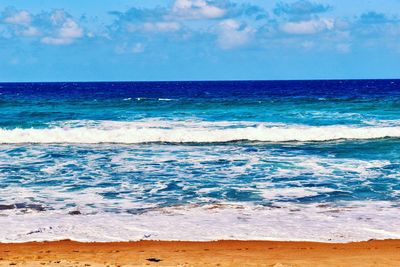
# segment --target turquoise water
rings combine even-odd
[[[147,231],[154,226],[154,213],[165,213],[177,208],[187,215],[188,225],[212,214],[204,211],[211,207],[235,213],[243,208],[251,216],[277,216],[276,227],[292,220],[310,220],[324,228],[334,225],[347,229],[340,241],[368,237],[396,237],[400,195],[400,82],[393,80],[372,81],[230,82],[35,84],[0,84],[0,210],[4,220],[20,220],[21,226],[0,233],[1,240],[33,240],[76,236],[78,232],[59,222],[60,232],[46,228],[54,219],[67,220],[74,214],[94,224],[105,219],[94,216],[112,216],[117,224],[141,220]],[[248,222],[236,231],[241,238],[319,239],[309,233],[311,225],[297,224],[296,231],[285,236],[265,230],[267,226]],[[368,233],[356,231],[360,209],[371,212],[364,228],[372,229]],[[234,227],[235,220],[225,221],[213,218],[216,239],[221,228]],[[87,240],[107,239],[111,230],[103,226],[99,237],[85,236]],[[340,219],[317,217],[333,209],[342,213]],[[144,232],[135,228],[134,234],[112,237],[116,240],[139,237]],[[179,237],[174,229],[168,229],[170,234],[158,233],[158,238],[173,239]],[[198,239],[203,233],[192,230],[180,239]],[[41,229],[36,236],[25,236],[23,231],[32,232],[31,227]],[[275,208],[288,211],[275,215],[271,213]],[[334,240],[339,233],[334,232],[325,238]],[[204,232],[211,226],[204,222]],[[297,210],[297,216],[291,215],[291,210]],[[373,220],[375,216],[388,223]],[[36,222],[33,226],[23,221]],[[257,234],[250,231],[259,227]],[[170,215],[180,221],[182,217]]]

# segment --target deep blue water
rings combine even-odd
[[[281,203],[332,204],[352,202],[388,201],[396,205],[400,200],[400,80],[354,80],[350,81],[266,81],[210,82],[96,83],[0,83],[0,197],[0,205],[13,205],[17,203],[32,207],[39,206],[46,210],[66,210],[76,209],[122,213],[134,213],[161,207],[192,204],[199,205],[233,203],[239,205],[254,205],[269,206]]]

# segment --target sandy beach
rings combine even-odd
[[[278,267],[289,266],[400,266],[400,240],[387,240],[385,241],[372,241],[355,243],[339,244],[316,243],[310,242],[280,242],[258,241],[227,241],[205,242],[173,242],[149,241],[114,243],[82,243],[70,241],[24,243],[18,244],[0,244],[0,266],[8,266],[12,265],[21,266],[274,266]]]

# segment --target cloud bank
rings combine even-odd
[[[350,53],[352,46],[366,44],[373,45],[370,39],[386,38],[392,47],[396,46],[391,40],[400,37],[400,21],[396,16],[373,11],[362,12],[351,17],[334,14],[335,6],[323,2],[303,0],[293,1],[279,1],[272,7],[267,7],[260,2],[242,3],[226,0],[175,0],[170,5],[149,7],[145,8],[134,6],[125,10],[110,10],[109,14],[112,19],[109,23],[88,24],[84,14],[76,18],[66,11],[59,9],[33,13],[28,10],[11,7],[5,8],[0,14],[0,38],[18,41],[28,40],[44,45],[72,45],[95,39],[105,43],[113,43],[115,51],[127,51],[141,53],[149,51],[158,44],[165,43],[192,46],[197,43],[223,50],[240,49],[244,47],[263,50],[273,45],[308,50],[318,48]],[[119,49],[126,46],[133,49]]]

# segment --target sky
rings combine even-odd
[[[363,79],[400,78],[400,0],[322,0],[318,1],[300,0],[248,0],[102,0],[0,0],[0,82],[91,81],[150,81],[205,80],[277,80],[300,79]]]

